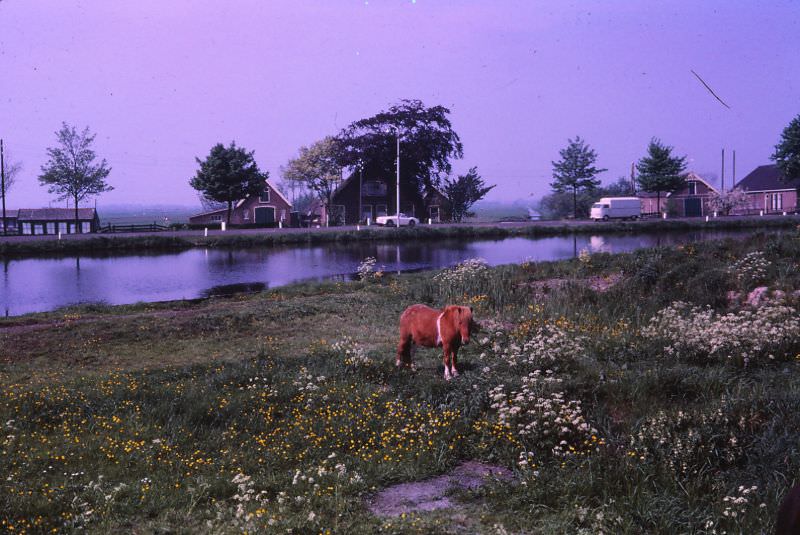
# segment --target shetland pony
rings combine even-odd
[[[473,319],[471,307],[450,305],[441,310],[434,309],[422,304],[416,304],[407,308],[400,317],[400,340],[398,344],[396,362],[397,366],[410,367],[413,353],[416,345],[427,347],[443,347],[444,378],[448,380],[459,375],[457,368],[457,352],[461,345],[469,343],[471,333],[477,329],[477,325]]]
[[[779,509],[776,524],[775,535],[796,535],[800,534],[800,484],[793,487],[786,495]]]

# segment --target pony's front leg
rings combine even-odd
[[[444,378],[449,381],[452,377],[450,370],[450,363],[451,357],[450,352],[448,347],[445,347],[443,356],[444,372]]]
[[[453,378],[458,377],[459,373],[456,366],[457,362],[457,349],[456,349],[452,351],[450,362],[451,361],[450,373]]]

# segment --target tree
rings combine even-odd
[[[573,199],[573,217],[578,218],[577,203],[577,195],[579,190],[591,190],[597,187],[600,183],[599,179],[595,178],[597,174],[606,171],[606,169],[597,169],[594,165],[598,155],[578,136],[573,140],[569,138],[567,147],[559,151],[561,160],[557,162],[551,162],[553,166],[553,174],[554,182],[550,184],[554,192],[561,193],[571,190]]]
[[[394,177],[397,152],[396,137],[401,135],[400,162],[400,179],[414,196],[414,204],[421,206],[424,194],[430,188],[440,186],[442,177],[451,173],[451,159],[463,158],[463,146],[448,117],[450,110],[442,106],[426,107],[420,100],[404,100],[371,117],[354,122],[342,131],[339,136],[342,146],[341,165],[355,168],[362,162],[369,162],[370,168]]]
[[[775,148],[775,152],[771,155],[771,159],[775,161],[787,181],[800,178],[800,115],[797,115],[782,132],[780,142]]]
[[[284,180],[302,183],[316,194],[324,202],[330,211],[332,196],[342,176],[342,149],[341,142],[335,137],[329,136],[307,147],[300,147],[299,156],[290,160],[282,170]]]
[[[445,179],[443,191],[448,199],[452,218],[456,222],[461,222],[464,217],[472,217],[474,214],[468,211],[475,203],[483,198],[496,185],[486,186],[483,180],[477,172],[477,167],[473,167],[464,175],[459,175],[456,180]]]
[[[685,185],[685,178],[683,174],[686,168],[686,157],[672,157],[673,147],[665,146],[658,138],[652,138],[648,146],[648,154],[640,159],[636,166],[638,173],[637,181],[641,190],[657,193],[657,205],[660,209],[660,198],[662,192],[669,193],[681,188]]]
[[[0,169],[0,176],[2,176],[0,183],[0,197],[2,197],[2,219],[3,233],[7,235],[6,200],[7,193],[14,183],[17,175],[22,168],[21,162],[14,162],[8,152],[4,150],[3,141],[0,139],[0,165],[2,165],[2,169]]]
[[[742,190],[737,188],[732,190],[720,192],[712,192],[709,197],[708,202],[709,206],[713,211],[720,212],[725,215],[731,214],[729,213],[737,208],[748,206],[749,201],[748,194]]]
[[[212,147],[210,153],[205,160],[195,159],[200,167],[190,182],[191,186],[200,192],[206,200],[227,204],[227,215],[226,220],[229,225],[234,202],[238,201],[263,190],[269,172],[261,172],[256,164],[253,151],[248,152],[243,147],[237,147],[233,140],[227,148],[220,143]]]
[[[109,186],[105,181],[111,170],[104,158],[96,165],[96,155],[91,146],[96,136],[90,133],[87,126],[80,134],[75,127],[62,122],[62,127],[56,134],[58,142],[60,146],[46,149],[49,159],[41,169],[42,173],[38,178],[41,184],[48,186],[48,192],[57,194],[59,199],[72,199],[74,204],[76,228],[80,231],[78,212],[78,203],[86,197],[98,195],[103,192],[111,191],[113,187]]]

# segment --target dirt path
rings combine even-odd
[[[449,494],[455,490],[471,490],[476,489],[492,481],[513,481],[513,475],[510,470],[501,466],[487,464],[475,461],[468,461],[458,466],[447,474],[422,481],[393,485],[381,491],[369,501],[368,506],[372,513],[379,516],[398,516],[404,513],[425,512],[459,506]]]

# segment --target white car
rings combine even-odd
[[[406,225],[410,227],[413,227],[419,223],[418,219],[414,217],[408,216],[400,212],[399,217],[396,215],[378,216],[375,221],[378,225],[393,227],[394,226],[402,226]],[[399,225],[397,224],[399,219]]]

